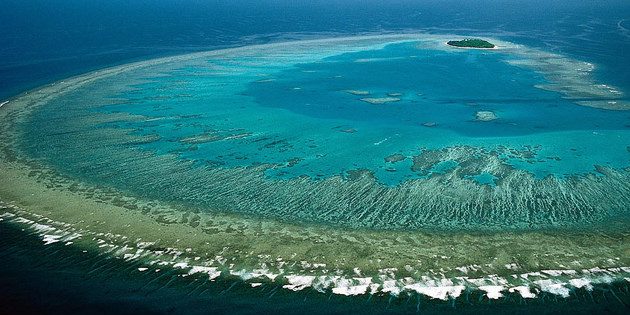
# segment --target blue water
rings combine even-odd
[[[301,64],[276,76],[277,80],[265,83],[253,83],[245,94],[256,98],[257,102],[265,106],[280,107],[305,116],[328,119],[340,119],[378,125],[402,126],[406,125],[417,126],[427,122],[436,123],[435,127],[454,131],[462,135],[471,137],[524,135],[549,131],[602,129],[624,129],[630,118],[630,114],[576,106],[573,102],[563,99],[561,94],[538,89],[534,85],[547,82],[539,73],[506,64],[510,57],[499,53],[480,51],[470,51],[465,54],[456,54],[446,51],[416,49],[414,43],[394,44],[383,49],[346,54],[315,63]],[[475,113],[480,110],[498,112],[502,120],[490,126],[474,121]],[[363,97],[386,97],[392,93],[401,93],[401,101],[375,106],[360,102]],[[343,90],[362,90],[372,92],[369,96],[351,95]],[[359,62],[371,58],[376,61]]]
[[[220,48],[286,40],[403,31],[491,36],[565,55],[596,64],[596,79],[630,93],[630,3],[626,0],[612,0],[592,2],[554,1],[358,1],[317,0],[299,4],[292,1],[155,1],[5,0],[0,3],[0,101],[46,83],[99,68],[156,57]],[[594,172],[593,165],[599,163],[616,168],[628,167],[628,145],[624,138],[602,141],[595,135],[559,140],[546,137],[545,131],[588,133],[593,129],[614,133],[630,129],[630,115],[574,105],[556,93],[533,88],[532,84],[544,81],[540,74],[505,64],[502,55],[477,51],[455,57],[438,51],[426,51],[412,58],[407,44],[397,44],[378,50],[333,56],[322,63],[305,63],[283,71],[276,81],[250,84],[242,93],[263,111],[285,110],[292,115],[299,115],[311,122],[325,122],[320,127],[328,135],[354,137],[370,145],[382,140],[389,131],[400,128],[411,134],[439,131],[451,132],[470,143],[492,147],[500,142],[487,140],[497,136],[509,136],[511,140],[499,141],[515,147],[545,143],[536,162],[512,159],[511,166],[529,171],[539,178],[552,174],[559,176]],[[326,178],[352,169],[371,168],[382,183],[395,185],[406,179],[427,176],[410,170],[411,158],[392,164],[383,160],[390,154],[401,153],[407,156],[418,154],[426,147],[399,137],[373,147],[358,159],[352,154],[343,154],[340,146],[327,146],[323,136],[318,139],[300,138],[288,144],[277,139],[263,139],[263,143],[244,140],[231,143],[201,144],[194,152],[176,141],[143,145],[145,149],[165,153],[176,153],[182,158],[205,165],[240,166],[268,162],[288,165],[293,158],[316,157],[301,161],[291,167],[278,167],[265,173],[272,178],[294,178],[305,174],[314,178]],[[25,288],[14,299],[3,297],[3,304],[19,307],[43,294],[49,298],[41,308],[78,314],[83,309],[68,305],[80,305],[93,311],[95,303],[105,309],[113,309],[122,300],[147,313],[185,312],[186,307],[204,305],[196,300],[188,305],[184,301],[176,309],[144,301],[142,294],[131,296],[126,274],[116,274],[114,267],[111,277],[119,281],[102,294],[112,296],[107,302],[80,292],[99,292],[99,286],[89,281],[72,279],[72,288],[61,292],[53,288],[64,286],[67,276],[55,274],[52,289],[44,285]],[[213,127],[206,124],[209,116],[186,117],[186,123],[132,125],[139,133],[169,135],[174,140],[200,133]],[[44,250],[32,244],[27,250],[14,251],[14,245],[3,244],[1,268],[40,258]],[[36,282],[34,274],[44,277],[50,273],[25,266],[12,269],[3,280],[10,285]],[[343,90],[368,90],[379,97],[402,92],[401,102],[373,105],[360,101],[358,97]],[[204,115],[207,108],[199,103],[185,109],[155,106],[154,116],[174,116],[181,112]],[[216,311],[230,313],[232,309],[254,307],[241,295],[230,295]],[[438,78],[441,72],[427,70],[440,66],[444,61],[474,70]],[[472,120],[477,110],[496,111],[501,118],[488,126]],[[604,312],[572,305],[579,309],[536,307],[531,312]],[[497,179],[493,174],[481,172],[470,177],[480,184],[495,187]],[[455,160],[434,164],[428,173],[444,173],[457,166]],[[366,63],[350,62],[362,58],[383,57],[400,56],[406,58]],[[393,68],[409,70],[393,79],[386,74]],[[328,301],[317,300],[308,310],[313,312]],[[147,109],[129,107],[124,111],[147,114]],[[320,80],[336,75],[342,68],[344,76],[335,80]],[[137,86],[148,87],[166,84],[166,80]],[[199,68],[180,69],[182,76]],[[321,151],[324,146],[330,151],[339,150],[339,155]],[[468,85],[473,77],[484,84]],[[329,313],[347,312],[348,308],[342,307]],[[522,136],[534,139],[527,143],[517,139]],[[51,259],[64,261],[68,258],[51,255]],[[189,298],[172,292],[182,302]],[[80,275],[86,271],[67,267]],[[510,307],[493,311],[513,312]],[[436,123],[435,127],[425,127],[423,123]],[[470,312],[488,313],[486,308]],[[75,163],[69,156],[63,163]],[[452,84],[431,85],[438,81]],[[603,296],[606,303],[614,298]],[[55,301],[66,301],[60,307]],[[271,304],[264,311],[275,309]]]
[[[508,64],[516,56],[498,51],[458,51],[418,48],[419,42],[392,43],[382,48],[339,54],[291,66],[255,67],[246,64],[258,62],[256,58],[248,61],[205,60],[201,65],[179,65],[159,71],[161,75],[141,74],[142,82],[120,87],[105,98],[119,100],[114,104],[99,108],[98,112],[115,113],[121,112],[156,118],[150,120],[106,125],[112,127],[133,129],[136,135],[159,136],[161,140],[141,145],[142,149],[161,154],[173,153],[202,166],[231,167],[271,164],[277,165],[266,172],[271,178],[296,178],[302,176],[318,179],[345,174],[350,170],[367,169],[374,173],[381,184],[395,185],[414,178],[422,178],[449,170],[441,165],[430,166],[428,173],[411,170],[411,157],[425,150],[462,145],[482,146],[492,151],[502,146],[518,150],[533,146],[536,156],[528,160],[504,158],[510,165],[529,172],[540,178],[550,175],[560,176],[593,173],[596,164],[620,169],[628,166],[627,135],[630,113],[579,106],[560,93],[536,88],[538,84],[549,83],[542,73]],[[46,138],[48,120],[57,116],[63,118],[70,105],[65,99],[38,113],[30,134],[34,153],[45,156],[42,144],[37,140]],[[78,110],[82,110],[82,102],[104,102],[88,92],[68,98],[77,100]],[[477,111],[492,111],[499,118],[485,123],[475,118]],[[364,98],[393,97],[400,100],[383,104],[369,104]],[[60,157],[50,162],[63,165],[71,172],[77,162],[71,154],[71,160],[64,163]],[[485,174],[478,173],[468,176],[483,184],[494,185]],[[386,161],[391,154],[403,154],[403,161]],[[114,86],[123,81],[115,78],[102,85]],[[243,74],[233,78],[223,75],[224,71]],[[209,135],[216,138],[198,141],[193,139]],[[352,94],[353,89],[369,95]],[[69,139],[70,143],[78,143],[80,139]]]
[[[352,189],[338,194],[340,186],[335,179],[357,179],[365,172],[374,180],[370,193],[383,189],[404,189],[406,184],[429,184],[428,178],[441,177],[445,187],[460,187],[453,182],[475,185],[465,190],[492,188],[500,184],[514,195],[487,195],[496,202],[505,202],[507,208],[527,184],[507,188],[509,178],[542,180],[551,176],[567,180],[563,182],[546,181],[544,185],[566,185],[612,169],[622,171],[630,165],[628,146],[628,112],[598,109],[579,105],[564,98],[568,95],[535,87],[546,83],[559,70],[554,66],[537,70],[508,63],[513,59],[536,58],[536,52],[525,58],[526,49],[481,51],[449,48],[441,44],[448,35],[432,43],[426,36],[406,43],[381,38],[360,49],[343,50],[334,42],[302,52],[299,45],[259,46],[253,54],[197,57],[188,61],[172,62],[103,79],[54,100],[33,112],[32,119],[24,123],[22,147],[31,155],[62,172],[97,185],[109,186],[136,195],[187,204],[203,211],[247,213],[276,219],[379,228],[420,228],[426,221],[409,222],[404,217],[412,212],[427,216],[422,210],[433,206],[420,203],[430,199],[395,194],[401,203],[394,208],[382,199],[378,204],[343,206],[343,199],[354,197]],[[568,204],[543,210],[536,227],[576,225],[578,220],[623,212],[625,192],[607,189],[597,193],[612,193],[624,201],[583,215],[557,214],[579,206]],[[460,222],[442,216],[446,209],[430,212],[439,223],[431,226],[441,228],[462,225],[485,229],[487,222],[460,206],[447,202],[445,207],[458,213]],[[531,225],[527,207],[492,218],[494,225],[513,229]],[[376,206],[391,215],[389,224],[374,220],[355,222],[356,215]],[[93,115],[100,113],[137,115],[144,118],[94,125]],[[370,97],[399,97],[399,101],[373,105],[351,90],[366,90]],[[177,157],[173,164],[148,161],[145,151],[159,157]],[[116,131],[146,137],[141,142],[107,134]],[[495,121],[478,121],[476,114],[490,111],[498,115]],[[320,185],[326,198],[315,199],[308,185]],[[339,207],[338,211],[320,212],[319,201]],[[274,194],[253,194],[272,184]],[[263,173],[259,182],[246,179]],[[415,195],[431,190],[414,188]],[[579,224],[590,226],[593,218]],[[491,35],[503,39],[504,33]],[[535,185],[539,190],[554,190]],[[281,207],[285,212],[272,210]]]
[[[623,283],[616,284],[615,294],[611,293],[610,287],[597,288],[592,292],[581,289],[570,299],[555,300],[552,295],[526,302],[516,295],[497,301],[489,301],[478,294],[470,293],[466,300],[444,302],[421,298],[379,296],[361,297],[329,296],[310,291],[293,292],[285,290],[279,290],[277,286],[265,286],[253,289],[243,280],[229,279],[190,285],[190,277],[181,279],[179,271],[163,278],[160,274],[137,272],[136,268],[144,265],[132,262],[104,260],[96,253],[90,252],[86,253],[72,247],[59,244],[45,246],[37,236],[26,234],[18,227],[0,221],[0,267],[0,300],[5,314],[230,314],[412,314],[622,314],[627,310],[622,301],[627,301],[628,293]],[[88,273],[90,281],[85,281]]]
[[[140,2],[120,0],[87,2],[79,0],[50,1],[42,0],[4,0],[0,5],[0,97],[6,97],[51,81],[105,66],[158,56],[275,40],[339,34],[408,30],[476,34],[500,34],[525,44],[573,55],[579,59],[592,61],[601,67],[601,75],[616,85],[628,88],[630,80],[630,65],[626,55],[630,48],[628,32],[618,27],[619,21],[625,29],[630,29],[627,1],[617,0],[570,2],[559,0],[550,1],[506,0],[462,1],[424,1],[402,0],[393,1],[319,0],[302,3],[281,0],[267,1],[242,0],[230,1],[205,1],[193,0]]]

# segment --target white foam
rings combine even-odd
[[[370,285],[370,294],[376,294],[378,292],[380,285],[381,284],[374,283]],[[629,281],[630,283],[630,280]]]
[[[466,266],[456,267],[455,269],[462,272],[462,273],[466,274],[470,271],[476,271],[481,267],[477,265],[470,265]]]
[[[132,253],[127,253],[123,255],[123,259],[129,261],[135,260],[146,255],[145,251],[142,249],[137,249],[135,253],[131,254]]]
[[[583,287],[589,291],[591,291],[593,288],[592,284],[591,286],[591,281],[585,278],[578,278],[576,279],[571,279],[569,280],[569,284],[570,284],[576,288],[583,288]]]
[[[569,275],[573,275],[577,273],[575,270],[542,270],[541,272],[555,277],[559,276],[563,274]]]
[[[52,235],[48,234],[43,236],[43,240],[45,245],[47,245],[59,242],[60,241],[61,235]]]
[[[304,289],[311,286],[316,277],[314,276],[292,275],[287,275],[285,277],[289,283],[289,284],[283,286],[283,289],[284,288],[295,291],[303,290]]]
[[[515,270],[519,268],[519,267],[516,263],[513,263],[509,264],[505,264],[506,269],[513,270]]]
[[[395,296],[397,296],[401,291],[401,287],[397,285],[397,281],[395,280],[386,280],[382,282],[382,287],[381,291],[387,293],[389,293]]]
[[[189,267],[188,263],[184,262],[180,262],[173,265],[174,268],[178,268],[185,269]]]
[[[33,230],[41,236],[43,241],[45,245],[47,245],[59,242],[68,242],[80,237],[81,237],[81,234],[69,232],[61,230],[49,225],[42,224],[26,219],[19,217],[14,221],[27,224],[29,224]]]
[[[500,285],[487,285],[483,286],[479,286],[478,288],[483,291],[485,291],[488,298],[491,299],[498,299],[502,297],[504,295],[500,292],[505,289],[505,287]]]
[[[337,285],[332,289],[332,293],[339,294],[348,296],[365,294],[370,286],[372,282],[372,278],[357,278],[347,279],[343,278],[334,284]]]
[[[271,280],[273,281],[278,275],[278,274],[271,273],[268,269],[255,269],[251,271],[248,271],[243,269],[243,270],[236,271],[234,270],[230,270],[230,274],[237,276],[244,280],[248,280],[253,278],[257,278],[266,277]]]
[[[530,273],[525,273],[520,275],[520,277],[524,279],[528,279],[530,277],[539,277],[543,275],[539,272],[528,272]]]
[[[412,290],[420,294],[422,294],[434,299],[446,300],[450,297],[456,298],[461,295],[466,286],[461,285],[451,286],[428,286],[424,284],[420,283],[414,283],[416,284],[406,285],[404,289]]]
[[[519,292],[520,295],[524,298],[535,298],[536,296],[536,294],[532,292],[528,286],[516,286],[518,287],[509,288],[509,292],[513,293],[514,291]]]
[[[203,273],[208,274],[210,280],[214,279],[220,276],[221,275],[221,271],[219,271],[217,267],[196,266],[192,266],[188,273],[190,275],[197,273]]]
[[[353,269],[354,274],[362,276],[352,278],[341,276],[345,273],[340,270],[323,270],[324,275],[304,275],[316,268],[320,268],[326,265],[298,261],[295,266],[308,266],[311,270],[303,270],[301,274],[296,274],[285,276],[287,283],[283,288],[296,291],[310,287],[320,292],[331,292],[335,294],[350,296],[366,294],[387,293],[397,297],[403,290],[413,291],[433,299],[446,300],[459,297],[467,287],[474,288],[484,291],[489,299],[498,299],[504,296],[502,291],[517,292],[524,298],[535,298],[542,291],[564,297],[570,297],[570,288],[584,288],[592,291],[594,283],[609,283],[617,279],[630,280],[624,273],[630,273],[630,267],[600,268],[596,267],[579,271],[571,270],[544,270],[520,274],[516,273],[511,276],[515,279],[520,278],[518,286],[514,286],[505,279],[496,275],[488,275],[474,279],[463,277],[448,279],[444,278],[444,269],[441,274],[429,270],[433,276],[428,273],[411,277],[396,278],[397,268],[384,268],[378,270],[378,277],[363,277],[364,272],[357,268]],[[173,247],[162,251],[151,251],[147,248],[153,243],[136,241],[129,245],[118,246],[110,239],[119,235],[101,234],[104,239],[93,236],[92,240],[105,247],[108,252],[118,257],[130,260],[137,260],[150,255],[168,255],[171,259],[160,258],[152,261],[149,265],[168,265],[174,268],[188,269],[188,275],[199,273],[207,274],[212,281],[223,273],[217,267],[213,267],[215,260],[194,263],[205,265],[190,266],[191,260],[181,257],[182,252]],[[16,222],[26,223],[41,235],[46,245],[75,238],[82,236],[73,232],[67,227],[62,230],[58,229],[59,223],[42,224],[26,219],[5,214],[0,214],[1,218],[10,218]],[[259,269],[242,269],[238,271],[230,270],[231,274],[236,275],[245,280],[265,277],[273,281],[285,271],[280,269],[274,273],[269,270],[266,263],[261,263]],[[480,269],[476,264],[455,269],[465,272]],[[216,256],[217,262],[223,264],[232,258],[226,253],[226,257]],[[252,287],[260,286],[263,282],[251,282]],[[507,269],[514,269],[516,264],[505,265]],[[139,267],[138,271],[147,271],[147,267]],[[556,279],[561,276],[564,280]]]
[[[338,282],[341,277],[339,276],[320,276],[316,278],[311,287],[319,292],[320,292],[324,293],[329,287],[333,286]]]
[[[156,244],[155,242],[138,242],[137,245],[137,247],[142,249],[152,246]]]
[[[570,290],[564,286],[566,283],[556,281],[549,279],[543,279],[545,280],[540,280],[533,282],[538,285],[539,285],[541,290],[546,292],[564,297],[569,297],[570,293]]]
[[[57,230],[51,226],[37,223],[35,223],[30,226],[34,229],[34,230],[40,233],[44,233],[49,232]]]

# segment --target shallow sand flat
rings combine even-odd
[[[369,95],[370,93],[369,91],[361,90],[347,90],[344,92],[346,92],[353,95]]]
[[[361,98],[360,100],[371,104],[375,104],[377,105],[389,103],[397,102],[401,100],[400,98],[396,97],[383,97],[381,98]]]

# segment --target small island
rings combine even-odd
[[[480,39],[463,39],[465,40],[453,41],[448,41],[447,44],[451,46],[465,48],[472,48],[491,49],[496,47],[495,45],[487,41]]]

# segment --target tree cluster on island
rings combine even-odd
[[[493,48],[496,46],[495,45],[487,41],[480,39],[463,39],[465,40],[453,41],[448,41],[447,44],[451,46],[459,47],[474,48]]]

